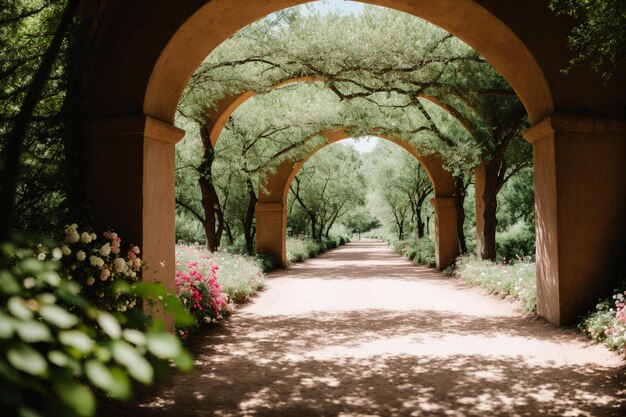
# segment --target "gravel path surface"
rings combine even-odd
[[[380,241],[358,241],[286,270],[270,273],[267,287],[254,301],[238,310],[223,326],[196,334],[190,347],[196,358],[196,368],[191,374],[176,374],[155,387],[141,390],[135,403],[104,407],[101,416],[428,416],[433,415],[468,416],[510,415],[515,416],[626,416],[626,372],[623,360],[601,346],[588,342],[572,329],[557,328],[539,319],[526,318],[512,304],[425,267],[416,266],[394,253]]]

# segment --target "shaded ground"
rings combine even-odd
[[[196,356],[196,369],[190,374],[176,374],[159,386],[143,391],[135,404],[104,408],[101,416],[378,416],[475,415],[626,416],[626,375],[623,361],[602,347],[586,341],[571,329],[558,329],[542,321],[523,317],[512,305],[424,267],[416,266],[396,255],[382,242],[361,240],[289,269],[270,274],[267,289],[220,327],[197,334],[190,348]]]

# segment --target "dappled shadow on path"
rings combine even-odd
[[[197,359],[193,374],[176,374],[166,386],[144,392],[138,402],[124,411],[116,408],[116,416],[172,415],[177,416],[308,416],[380,415],[385,416],[421,415],[624,415],[626,411],[626,380],[624,370],[605,364],[560,354],[572,341],[571,331],[558,331],[544,323],[528,319],[457,317],[453,320],[439,312],[414,312],[402,314],[374,310],[370,311],[318,314],[313,317],[258,316],[246,313],[222,327],[203,331],[190,347]]]
[[[445,415],[480,416],[514,415],[525,416],[626,415],[626,375],[623,362],[606,350],[581,338],[573,329],[556,328],[542,320],[523,317],[507,304],[427,268],[417,267],[377,243],[358,244],[326,254],[296,268],[272,274],[266,291],[219,327],[201,330],[189,346],[196,359],[196,369],[190,374],[176,373],[163,384],[143,389],[132,404],[106,404],[99,414],[105,416],[417,416]]]

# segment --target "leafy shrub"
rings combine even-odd
[[[190,369],[193,361],[175,336],[165,331],[161,322],[149,320],[139,308],[131,309],[124,314],[117,312],[109,313],[94,306],[81,292],[80,282],[85,282],[91,275],[90,268],[77,267],[70,278],[62,264],[63,250],[53,245],[40,243],[36,252],[31,244],[23,241],[4,242],[0,247],[0,406],[4,415],[25,417],[48,416],[90,416],[94,414],[96,401],[92,390],[96,387],[116,399],[128,399],[131,394],[131,378],[143,383],[151,383],[156,372],[169,369],[168,361],[173,359],[180,369]],[[136,283],[137,292],[127,283],[121,281],[112,286],[112,293],[119,291],[120,296],[134,297],[150,295],[162,297],[172,310],[177,304],[176,297],[166,295],[164,287],[151,284]],[[112,279],[110,275],[106,282],[111,285]]]
[[[346,236],[336,236],[324,237],[320,243],[308,237],[296,237],[288,236],[286,241],[287,251],[287,263],[290,264],[301,262],[325,252],[330,249],[333,249],[341,245],[349,242],[351,240]]]
[[[302,262],[309,258],[309,252],[307,242],[302,238],[291,237],[287,237],[286,243],[287,257],[287,263],[290,264]]]
[[[268,254],[257,254],[256,257],[257,258],[259,263],[260,263],[261,270],[266,273],[275,270],[278,264],[277,260],[272,256]]]
[[[225,251],[210,252],[204,247],[198,244],[191,245],[180,244],[176,245],[176,259],[177,270],[187,270],[187,265],[195,263],[194,269],[204,276],[211,276],[212,264],[218,266],[215,276],[223,292],[225,292],[231,300],[237,303],[244,302],[265,285],[265,278],[258,261],[250,257]]]
[[[426,236],[421,239],[411,240],[405,250],[405,255],[414,262],[420,264],[434,267],[436,262],[435,255],[435,246],[434,241],[431,236]]]
[[[472,255],[466,255],[457,258],[454,274],[458,277],[473,285],[478,285],[486,289],[491,293],[505,297],[510,296],[520,301],[523,308],[526,312],[533,313],[536,311],[536,299],[537,295],[536,278],[536,263],[527,261],[521,262],[510,265],[499,264],[492,262],[478,259]]]
[[[389,242],[394,252],[407,257],[415,263],[435,267],[435,247],[433,238],[429,236],[426,236],[420,239],[416,238],[401,241],[397,240],[390,240]]]
[[[512,225],[505,231],[497,234],[496,245],[497,256],[505,262],[509,262],[519,260],[530,257],[533,260],[535,256],[535,239],[534,224],[529,226],[526,222],[521,221]]]

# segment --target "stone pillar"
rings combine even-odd
[[[475,203],[476,211],[475,215],[476,229],[476,255],[480,260],[482,257],[482,248],[484,225],[484,201],[483,197],[485,186],[486,169],[484,164],[482,162],[475,170]]]
[[[184,131],[148,116],[114,118],[89,122],[86,127],[87,196],[96,233],[101,234],[106,228],[113,228],[122,238],[122,245],[135,244],[141,247],[141,257],[149,267],[142,274],[144,280],[161,283],[170,289],[174,290],[175,262],[175,145],[184,135]]]
[[[450,266],[459,253],[458,235],[456,226],[457,214],[455,204],[455,199],[452,197],[440,197],[431,199],[431,203],[434,207],[435,211],[435,241],[436,269],[443,270]]]
[[[533,144],[535,173],[535,207],[536,211],[538,314],[556,324],[563,325],[572,323],[601,297],[609,295],[612,288],[616,286],[617,268],[626,253],[624,242],[626,231],[626,123],[612,120],[560,115],[553,115],[529,129],[524,137]]]
[[[276,202],[268,203],[263,203],[259,202],[256,206],[256,223],[257,227],[256,238],[256,250],[258,254],[264,254],[272,256],[277,262],[277,266],[282,267],[287,267],[286,250],[286,230],[287,216],[285,204]]]

